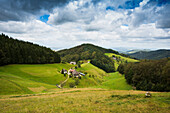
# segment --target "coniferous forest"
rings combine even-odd
[[[144,60],[140,62],[136,63],[132,63],[124,64],[119,65],[118,70],[120,73],[125,75],[125,80],[126,78],[127,83],[133,85],[138,90],[155,91],[170,91],[170,58],[164,58],[166,59],[156,60]]]
[[[49,48],[44,47],[39,45],[28,42],[21,41],[16,39],[14,39],[3,34],[1,34],[0,37],[0,65],[13,64],[37,64],[54,63],[59,63],[60,61],[60,57],[58,53],[53,51]]]

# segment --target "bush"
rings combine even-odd
[[[78,85],[80,83],[79,79],[75,79],[75,85]]]
[[[69,87],[72,88],[74,88],[75,84],[76,83],[72,82],[70,84],[69,82]]]

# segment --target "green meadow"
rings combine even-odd
[[[117,72],[113,73],[107,73],[89,63],[81,64],[81,68],[76,69],[80,72],[86,73],[86,76],[81,77],[81,79],[77,78],[69,78],[67,82],[64,84],[62,89],[57,88],[55,84],[59,84],[68,77],[60,74],[61,68],[67,69],[74,68],[76,65],[64,64],[52,64],[30,65],[9,65],[0,67],[0,112],[7,112],[11,113],[16,112],[21,113],[30,112],[43,113],[47,112],[54,113],[58,112],[75,113],[90,113],[94,112],[101,113],[118,112],[122,113],[126,112],[133,113],[139,112],[146,113],[169,113],[170,103],[170,92],[151,92],[152,96],[149,98],[145,98],[145,91],[140,91],[132,90],[132,87],[126,83],[125,77]],[[70,88],[70,84],[75,84],[78,88]]]
[[[106,81],[102,82],[103,83],[99,86],[96,87],[98,87],[106,89],[119,90],[132,90],[132,86],[131,86],[127,84],[125,79],[124,76],[117,72],[113,73],[109,73],[109,76],[105,76],[104,79]]]
[[[28,95],[6,96],[1,96],[0,103],[0,112],[7,112],[14,113],[12,112],[23,113],[57,113],[55,112],[62,113],[113,113],[111,112],[120,113],[126,113],[124,112],[133,113],[169,113],[170,111],[169,106],[170,108],[170,93],[165,93],[151,92],[152,96],[151,98],[145,98],[145,92],[143,91],[132,91],[134,90],[127,91],[121,90],[123,91],[117,90],[109,90],[97,88],[78,88],[76,89],[61,89],[60,91],[56,91],[53,93],[49,93],[33,95]]]
[[[114,54],[114,56],[119,58],[121,61],[114,60],[116,71],[118,67],[121,63],[128,62],[139,62],[139,60],[137,60],[130,58],[119,55],[112,53],[105,53],[105,55],[109,56],[107,57],[112,57]]]
[[[61,69],[63,68],[68,70],[75,67],[75,65],[65,64],[41,64],[39,65],[9,65],[0,67],[0,93],[1,95],[12,94],[30,94],[34,93],[47,92],[52,89],[56,89],[56,84],[59,84],[66,79],[68,75],[66,76],[60,73]],[[82,67],[77,69],[77,70],[84,73],[87,73],[87,75],[82,77],[81,79],[77,78],[69,78],[69,80],[62,86],[65,88],[69,88],[71,83],[80,88],[85,87],[90,87],[98,85],[100,85],[103,80],[103,76],[109,75],[107,73],[91,64],[86,63],[81,66]]]
[[[0,67],[0,94],[20,94],[33,93],[42,92],[52,88],[56,88],[56,86],[54,85],[58,84],[66,79],[60,72],[62,68],[68,69],[72,67],[72,65],[68,64],[42,64],[40,65],[9,65]]]

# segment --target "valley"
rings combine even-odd
[[[60,112],[67,112],[72,113],[79,112],[83,113],[92,112],[131,112],[161,112],[169,113],[170,96],[168,84],[169,84],[169,73],[170,59],[166,58],[159,60],[140,60],[118,52],[111,49],[107,49],[91,44],[84,44],[68,49],[61,50],[56,52],[48,48],[31,43],[12,39],[2,33],[3,42],[1,46],[0,53],[0,112],[17,112],[21,113],[26,112],[53,112],[51,113]],[[150,94],[150,96],[146,96],[146,92]],[[19,45],[15,49],[15,44]],[[31,46],[31,49],[28,47]]]

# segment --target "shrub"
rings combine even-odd
[[[75,84],[76,83],[72,82],[70,84],[69,82],[69,87],[72,88],[74,88]]]

